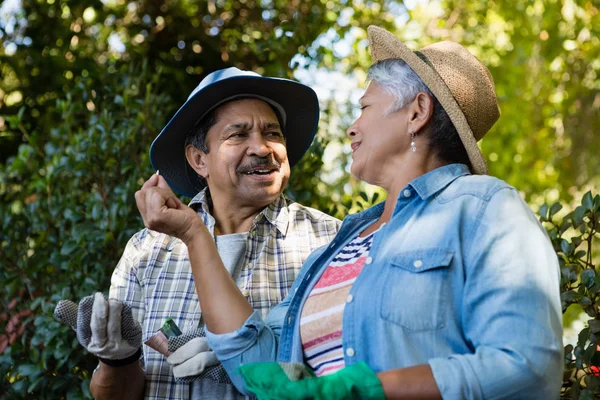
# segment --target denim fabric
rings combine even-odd
[[[374,237],[370,260],[353,285],[344,311],[343,324],[343,343],[346,366],[363,360],[376,372],[429,363],[437,385],[445,399],[558,399],[562,377],[562,317],[559,294],[560,273],[556,256],[543,228],[516,190],[504,182],[493,177],[470,175],[465,165],[453,164],[436,169],[412,181],[400,194],[392,219]],[[302,307],[311,290],[330,261],[341,248],[382,214],[383,203],[360,213],[346,217],[334,242],[313,252],[306,261],[287,298],[263,320],[257,312],[253,313],[242,328],[232,333],[217,335],[207,332],[209,342],[239,389],[244,390],[243,383],[235,369],[242,363],[273,361],[301,362],[303,358],[299,324]]]

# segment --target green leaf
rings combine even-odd
[[[588,191],[583,197],[582,201],[582,205],[585,209],[585,211],[590,210],[592,210],[593,206],[593,200],[592,196],[591,191]]]
[[[42,372],[37,365],[31,364],[21,364],[17,369],[20,374],[29,377],[37,376],[38,375]]]
[[[64,255],[68,255],[72,253],[78,246],[77,242],[76,242],[73,240],[67,240],[63,245],[61,249],[61,254]]]
[[[545,221],[548,220],[548,212],[549,208],[547,204],[543,204],[540,208],[538,212],[539,216],[540,214],[540,219],[541,221]]]
[[[573,245],[566,240],[567,239],[562,239],[561,242],[561,250],[562,250],[564,254],[568,255],[569,254],[573,251]]]
[[[588,340],[590,331],[589,328],[585,328],[580,331],[580,332],[578,336],[578,341],[576,349],[581,349],[585,345]],[[577,354],[575,354],[576,356],[577,358]]]
[[[587,269],[583,271],[582,270],[580,277],[581,277],[581,281],[585,286],[590,287],[595,283],[595,279],[596,275],[595,271],[592,269]]]
[[[578,206],[575,210],[573,214],[573,217],[574,227],[579,227],[583,222],[583,217],[585,216],[585,212],[586,212],[585,208],[581,206]]]
[[[549,219],[550,219],[559,211],[564,207],[559,203],[557,202],[550,207],[549,214]]]
[[[590,328],[591,332],[596,333],[600,332],[600,320],[593,319],[588,321],[588,324]]]
[[[600,194],[597,194],[594,198],[593,202],[593,206],[594,212],[596,212],[600,211]]]

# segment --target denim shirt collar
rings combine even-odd
[[[467,175],[471,175],[467,166],[463,164],[450,164],[438,168],[416,178],[408,184],[406,189],[411,186],[423,201],[441,191],[458,178]],[[360,221],[373,220],[377,218],[383,213],[385,202],[382,202],[362,212],[347,216],[346,219],[350,223],[359,223]],[[398,196],[403,196],[402,190]]]
[[[441,191],[460,176],[469,175],[470,172],[467,166],[463,164],[450,164],[435,169],[416,178],[407,185],[411,186],[423,200],[425,200]]]
[[[253,227],[265,220],[273,226],[285,237],[289,224],[289,213],[285,197],[281,194],[278,198],[262,210],[255,218],[253,223]],[[210,207],[212,200],[209,189],[205,188],[192,199],[188,205],[196,211],[201,217],[211,233],[214,231],[215,220],[210,211]]]

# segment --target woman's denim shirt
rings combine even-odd
[[[400,194],[391,221],[377,232],[365,267],[354,283],[347,298],[343,316],[343,346],[346,365],[364,361],[376,372],[422,364],[430,364],[438,388],[445,399],[545,399],[558,398],[562,379],[563,352],[562,341],[562,316],[559,294],[560,273],[557,258],[546,234],[534,215],[515,189],[494,177],[470,175],[467,167],[461,164],[453,164],[436,169],[412,181]],[[350,241],[382,214],[383,203],[362,212],[347,217],[333,243],[313,252],[304,265],[287,298],[263,320],[255,311],[238,331],[219,335],[208,332],[209,342],[238,388],[244,392],[243,382],[236,370],[240,364],[269,361],[304,362],[300,333],[300,317],[304,302],[333,257]]]

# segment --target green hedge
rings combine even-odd
[[[41,137],[48,137],[47,133],[27,132],[29,143],[21,145],[17,156],[8,161],[0,173],[0,247],[2,294],[0,300],[5,311],[0,315],[0,397],[13,398],[89,398],[89,378],[97,361],[81,349],[72,330],[52,319],[52,310],[59,299],[79,299],[96,291],[108,289],[111,274],[127,240],[143,224],[132,199],[134,193],[151,173],[148,151],[151,142],[172,111],[173,106],[166,97],[153,91],[160,75],[141,68],[107,76],[106,86],[93,88],[83,80],[62,100],[57,101],[53,112],[59,113],[62,124],[45,128],[51,133],[47,143],[35,139]],[[19,116],[7,120],[12,126],[19,126]]]
[[[79,299],[96,291],[108,289],[111,273],[128,239],[142,224],[133,199],[134,193],[151,173],[148,151],[151,142],[178,105],[154,89],[161,78],[155,71],[148,71],[143,67],[123,69],[119,74],[107,74],[104,87],[93,87],[83,79],[62,99],[57,101],[51,112],[59,114],[62,124],[47,127],[45,132],[24,132],[29,143],[20,146],[17,156],[10,159],[0,171],[0,280],[2,284],[0,322],[0,398],[68,399],[89,398],[89,375],[96,365],[96,359],[82,350],[70,328],[59,324],[52,317],[53,308],[59,299]],[[600,279],[592,253],[599,225],[600,195],[585,194],[578,208],[559,219],[561,204],[540,208],[540,219],[547,227],[561,264],[563,311],[574,303],[589,315],[590,321],[580,334],[577,346],[566,346],[564,397],[585,399],[600,393],[600,374],[594,366],[600,366],[600,352],[596,351],[600,333],[599,297]],[[323,208],[330,203],[322,194],[317,198],[313,189],[322,160],[324,141],[316,140],[313,150],[293,176],[288,194],[305,203]],[[355,206],[366,207],[377,199],[362,193],[355,201],[334,209],[338,215]],[[13,129],[23,129],[18,115],[6,119]]]

